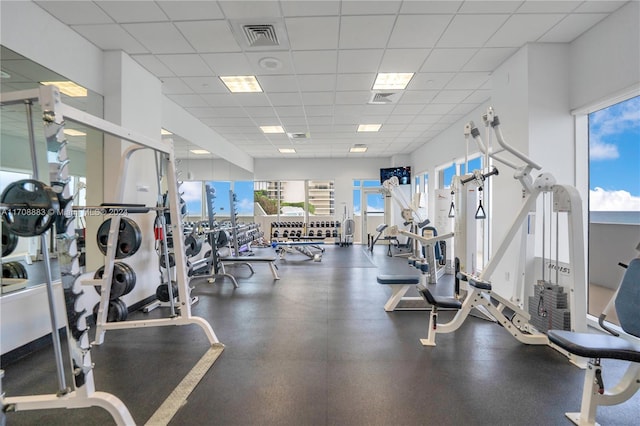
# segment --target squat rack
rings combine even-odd
[[[54,86],[41,86],[37,89],[0,94],[0,105],[18,104],[23,103],[27,106],[27,114],[30,119],[32,102],[38,102],[42,107],[51,183],[56,183],[60,189],[61,198],[67,202],[59,207],[65,212],[56,221],[56,235],[62,286],[65,300],[66,327],[71,368],[74,384],[74,391],[67,387],[64,380],[65,376],[57,324],[55,319],[56,309],[50,272],[46,280],[59,386],[58,393],[52,394],[5,397],[1,387],[2,372],[0,376],[0,399],[3,409],[17,411],[58,408],[82,408],[97,406],[106,409],[118,425],[136,424],[124,403],[114,395],[95,390],[89,340],[83,312],[75,312],[76,302],[83,292],[73,290],[80,275],[74,227],[73,198],[69,197],[66,141],[63,133],[65,120],[73,121],[134,144],[123,153],[120,163],[120,172],[117,186],[116,203],[123,208],[124,187],[130,157],[137,150],[148,148],[160,153],[167,167],[169,210],[173,235],[183,236],[177,185],[170,184],[176,181],[175,158],[172,142],[153,139],[77,109],[63,103],[58,88]],[[188,376],[193,383],[195,371],[198,377],[189,392],[217,359],[224,349],[209,323],[204,319],[191,314],[184,241],[180,238],[174,238],[174,244],[177,252],[176,263],[178,290],[180,301],[180,315],[170,318],[112,323],[107,323],[108,306],[121,216],[113,215],[111,222],[103,278],[92,284],[101,285],[101,296],[98,314],[95,344],[102,344],[106,330],[144,327],[197,324],[203,329],[211,346]],[[161,418],[168,422],[179,407],[169,406],[165,403],[154,415],[153,419]],[[35,164],[35,143],[31,121],[28,130]]]

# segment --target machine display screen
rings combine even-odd
[[[410,165],[405,167],[401,167],[385,168],[380,169],[380,182],[381,184],[385,181],[394,176],[398,178],[400,184],[402,185],[411,183],[411,169]]]

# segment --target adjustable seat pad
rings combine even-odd
[[[416,287],[418,291],[429,304],[442,308],[457,309],[461,309],[462,304],[459,300],[452,297],[435,296],[430,292],[428,288],[421,284]]]
[[[635,362],[640,362],[640,345],[628,341],[618,337],[603,334],[587,333],[578,333],[561,330],[548,330],[549,341],[576,355],[588,358],[599,358],[616,359]]]
[[[418,276],[406,275],[378,275],[377,278],[377,282],[384,285],[395,284],[417,284],[420,282],[420,278]]]

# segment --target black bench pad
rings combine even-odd
[[[440,308],[455,309],[461,309],[462,304],[459,300],[452,297],[435,296],[430,292],[428,288],[421,284],[416,287],[418,291],[427,302],[432,305]]]
[[[249,263],[254,262],[274,262],[276,261],[276,257],[262,257],[248,256],[244,256],[242,257],[230,257],[220,258],[219,260],[223,262],[245,262]]]
[[[378,275],[377,278],[377,282],[384,285],[393,284],[418,284],[420,281],[420,277],[416,276],[408,275]]]
[[[635,362],[640,362],[640,345],[628,341],[621,338],[609,335],[589,333],[579,333],[561,330],[548,330],[548,336],[550,341],[573,354],[588,358],[595,358],[616,359]]]
[[[478,280],[473,278],[469,278],[468,281],[470,285],[474,287],[482,290],[486,290],[490,291],[492,288],[491,283]]]

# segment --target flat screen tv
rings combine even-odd
[[[410,165],[405,167],[401,167],[385,168],[380,169],[380,182],[381,184],[385,181],[394,176],[397,177],[400,185],[411,184],[411,169]]]

